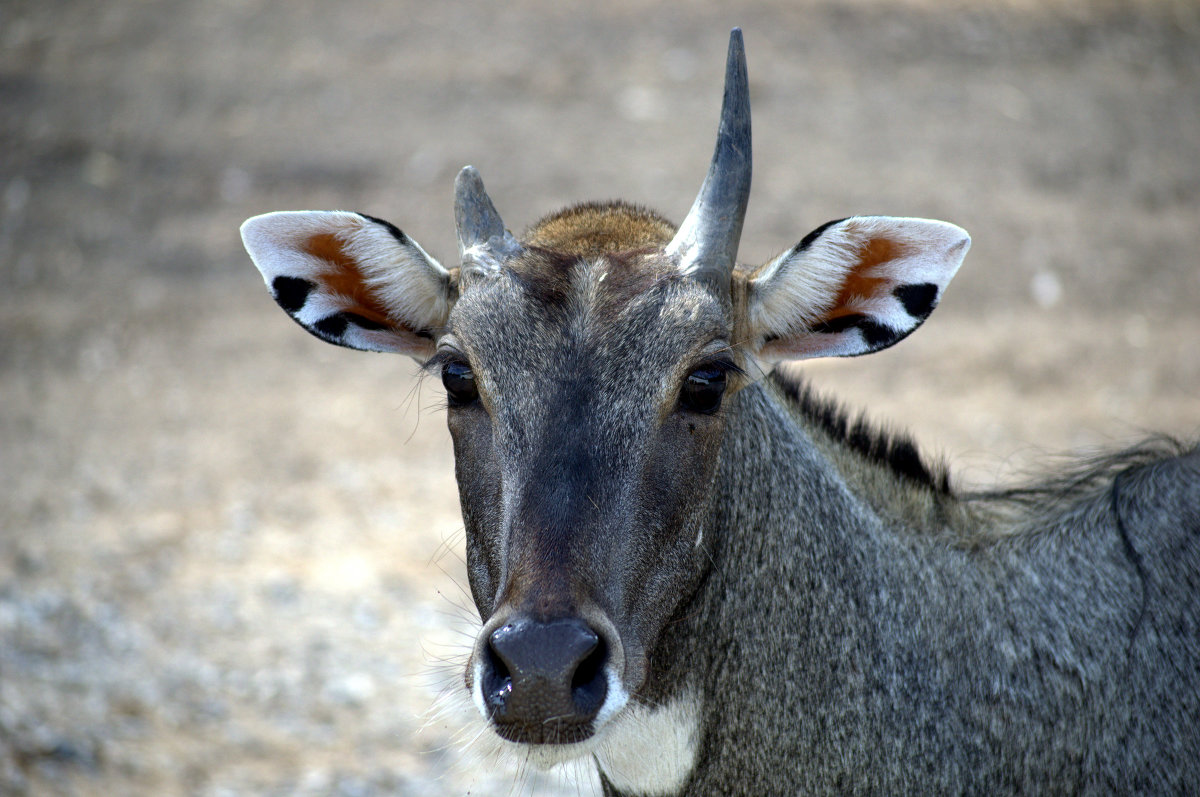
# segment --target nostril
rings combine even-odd
[[[607,684],[604,674],[604,666],[607,660],[607,648],[602,639],[598,639],[596,644],[579,663],[571,679],[571,694],[577,710],[582,715],[593,715],[599,710],[607,691]]]
[[[512,675],[508,666],[497,652],[489,638],[489,642],[484,648],[481,689],[486,704],[493,715],[498,712],[503,710],[506,700],[512,689]]]

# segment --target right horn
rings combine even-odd
[[[681,271],[708,284],[724,299],[728,296],[750,190],[752,166],[751,157],[751,128],[748,80],[741,28],[734,28],[730,34],[722,111],[714,153],[706,178],[687,216],[665,252],[676,259]]]

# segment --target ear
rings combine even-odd
[[[328,342],[363,350],[404,353],[424,361],[435,351],[434,331],[445,324],[450,309],[451,275],[414,241],[390,223],[360,214],[340,211],[273,212],[248,219],[240,228],[244,245],[279,305],[306,330]]]
[[[769,361],[864,354],[886,348],[907,336],[931,313],[969,248],[970,238],[962,228],[944,222],[918,219],[882,217],[854,217],[826,224],[808,235],[797,245],[751,275],[746,298],[746,314],[751,348],[760,359]]]

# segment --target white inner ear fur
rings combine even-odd
[[[319,275],[334,270],[334,264],[308,253],[308,244],[315,236],[332,235],[343,245],[343,252],[356,266],[368,291],[387,311],[391,319],[412,330],[425,329],[442,324],[449,313],[449,273],[414,241],[402,232],[400,241],[386,226],[358,214],[344,211],[292,211],[265,214],[246,220],[241,229],[246,248],[269,286],[278,276],[291,276],[320,282]]]
[[[895,246],[899,256],[876,264],[857,276],[886,279],[891,285],[929,283],[937,286],[939,295],[959,267],[971,241],[965,230],[949,223],[933,220],[876,216],[872,217],[853,217],[831,225],[804,249],[793,248],[761,267],[753,279],[749,296],[748,319],[754,337],[783,337],[806,331],[833,310],[848,276],[860,264],[863,251],[872,241],[885,240]],[[854,307],[858,312],[891,311],[890,304],[900,302],[890,295],[858,297]]]
[[[450,310],[448,291],[450,273],[406,234],[402,244],[385,227],[360,216],[362,223],[359,229],[346,237],[347,254],[357,262],[369,289],[389,312],[392,318],[402,319],[413,329],[418,330],[443,325]]]

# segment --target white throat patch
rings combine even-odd
[[[604,729],[595,756],[601,770],[613,786],[621,790],[652,796],[677,794],[694,768],[699,739],[700,704],[693,693],[685,691],[682,695],[657,708],[632,703]]]

